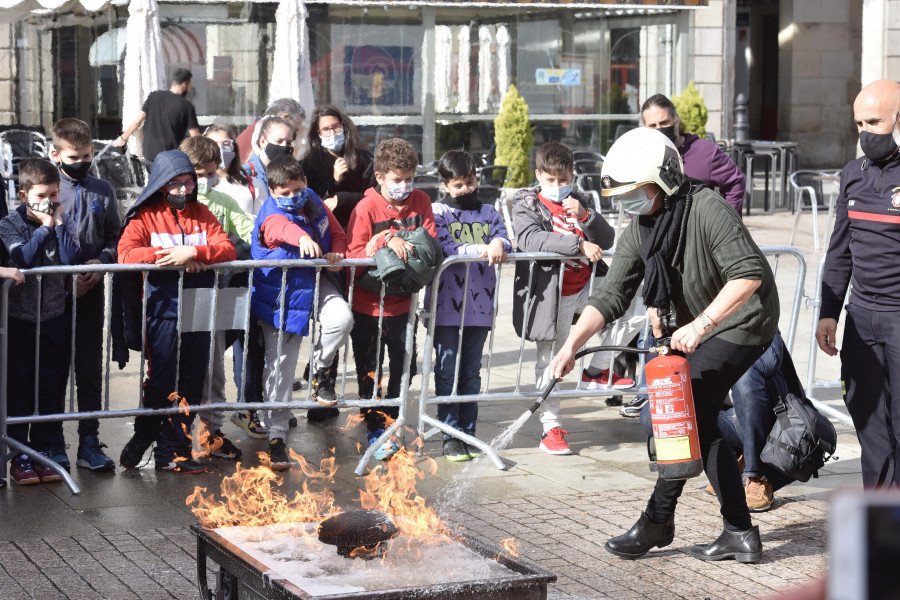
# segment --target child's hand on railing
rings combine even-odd
[[[301,235],[298,244],[299,255],[304,258],[308,258],[312,259],[317,258],[322,258],[322,251],[320,246],[308,235]]]
[[[190,261],[195,259],[197,254],[197,249],[193,246],[177,246],[169,248],[163,248],[154,252],[158,257],[156,263],[159,266],[185,266]]]

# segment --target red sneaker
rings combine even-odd
[[[582,374],[582,378],[579,389],[604,389],[608,387],[609,379],[609,369],[600,372],[597,377],[590,377],[585,369]],[[612,383],[611,387],[614,389],[629,389],[635,386],[635,382],[631,379],[622,377],[615,373],[612,373]]]
[[[33,461],[32,464],[33,471],[37,474],[42,483],[55,482],[62,481],[62,477],[56,470],[44,465],[38,461]],[[47,454],[42,452],[42,455],[47,456]]]
[[[40,483],[40,478],[34,470],[30,457],[24,454],[21,454],[14,458],[10,467],[10,477],[13,482],[18,485],[32,485]]]
[[[552,455],[568,455],[572,454],[572,450],[567,443],[564,436],[568,435],[568,432],[557,426],[543,434],[539,448]]]

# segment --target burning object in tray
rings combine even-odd
[[[384,555],[380,560],[359,561],[340,556],[334,546],[317,547],[312,543],[315,538],[305,534],[316,530],[315,524],[290,523],[251,528],[231,527],[209,530],[197,525],[191,527],[198,539],[198,578],[202,598],[263,599],[392,600],[412,597],[431,600],[472,600],[489,598],[493,600],[545,600],[547,593],[547,584],[556,581],[556,576],[523,562],[502,550],[470,537],[448,538],[437,544],[395,537],[387,541]],[[219,565],[218,596],[213,596],[207,582],[207,558]]]
[[[517,560],[514,541],[501,549],[453,532],[415,490],[416,481],[426,476],[421,466],[437,469],[432,459],[421,460],[403,450],[364,478],[358,501],[363,510],[345,512],[335,505],[333,493],[336,468],[333,457],[325,459],[317,469],[291,451],[291,456],[301,466],[291,476],[301,475],[302,490],[291,496],[281,491],[282,478],[265,467],[245,469],[239,465],[235,474],[222,480],[219,500],[199,486],[186,501],[201,522],[192,528],[198,539],[198,581],[202,598],[253,600],[301,598],[387,600],[413,597],[433,599],[545,600],[547,583],[555,581],[555,576]],[[219,565],[215,597],[207,583],[207,558]]]

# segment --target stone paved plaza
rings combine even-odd
[[[691,544],[712,541],[722,529],[716,500],[703,491],[707,480],[702,476],[688,482],[677,513],[675,542],[636,561],[623,561],[604,551],[605,540],[630,528],[645,504],[656,477],[648,470],[645,436],[636,419],[624,419],[600,397],[563,401],[563,418],[574,456],[550,456],[537,449],[541,426],[534,417],[502,454],[509,469],[481,468],[470,495],[448,511],[451,521],[473,535],[496,543],[511,536],[519,540],[521,557],[559,576],[549,588],[550,598],[559,600],[602,599],[711,599],[764,598],[823,573],[825,568],[828,498],[835,489],[860,486],[858,445],[852,428],[839,424],[838,460],[828,464],[819,478],[778,491],[772,511],[753,516],[761,530],[765,551],[761,564],[703,563],[687,554]],[[199,597],[196,586],[195,541],[188,528],[196,520],[184,503],[196,484],[214,490],[223,476],[234,471],[233,463],[216,459],[209,474],[190,476],[156,472],[151,464],[133,473],[95,474],[76,469],[72,472],[83,492],[74,497],[61,483],[0,490],[0,598],[7,600],[191,599]],[[288,436],[290,446],[313,462],[333,448],[338,464],[334,493],[339,506],[353,507],[363,480],[352,473],[358,459],[357,442],[365,439],[360,425],[343,430],[344,421],[313,424],[296,411],[301,423]],[[422,480],[417,490],[431,502],[456,484],[464,465],[447,463],[440,456],[440,443],[435,436],[424,443],[425,454],[437,460],[437,473]],[[519,416],[527,404],[521,401],[481,403],[478,437],[491,440]],[[509,323],[497,332],[506,345],[498,349],[491,377],[500,390],[514,385],[517,340]],[[782,212],[772,216],[753,216],[746,220],[761,247],[786,243],[793,216]],[[130,405],[138,387],[134,370],[111,373],[115,409]],[[130,419],[104,420],[100,432],[115,458],[132,431]],[[802,378],[806,371],[812,313],[803,308],[793,354]],[[264,449],[265,441],[247,439],[228,421],[224,431],[240,443],[248,466],[257,464],[255,453]],[[808,217],[798,246],[807,253],[810,270],[805,284],[809,294],[819,256],[813,253]],[[786,260],[778,273],[785,324],[791,267]],[[837,362],[819,357],[818,378],[837,379]],[[284,491],[298,490],[302,479],[295,469],[285,475]],[[836,389],[816,394],[836,408],[843,408]],[[77,435],[72,423],[65,425],[72,459]],[[530,364],[524,370],[523,383],[531,377]]]

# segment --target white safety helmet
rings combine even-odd
[[[685,180],[683,163],[680,154],[672,141],[654,128],[640,127],[627,132],[617,139],[607,153],[601,172],[601,194],[605,197],[624,194],[650,183],[656,184],[666,196],[670,196],[676,192]]]

